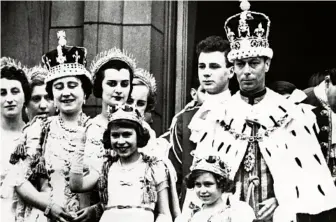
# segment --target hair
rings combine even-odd
[[[323,81],[325,80],[325,77],[329,75],[332,83],[334,86],[336,83],[336,68],[331,68],[333,69],[326,69],[326,70],[314,73],[309,79],[308,84],[309,87],[314,87],[318,85]]]
[[[328,71],[330,78],[330,82],[331,80],[332,85],[336,85],[336,68],[333,68]]]
[[[219,36],[210,36],[206,38],[198,43],[196,47],[197,59],[199,56],[201,52],[206,53],[218,51],[220,52],[224,52],[226,67],[228,67],[232,66],[232,63],[230,63],[227,57],[228,54],[230,50],[230,45],[228,41]]]
[[[92,84],[89,78],[84,75],[75,75],[77,76],[72,76],[77,78],[81,81],[82,85],[82,88],[84,92],[85,96],[85,99],[88,99],[92,91]],[[57,79],[50,81],[46,83],[46,90],[48,94],[48,95],[51,99],[55,98],[53,97],[52,88],[53,83]]]
[[[111,137],[110,135],[111,129],[115,127],[120,128],[131,128],[135,130],[137,135],[137,146],[138,148],[142,148],[146,146],[150,138],[150,136],[148,130],[142,127],[140,124],[130,120],[123,119],[119,119],[108,123],[107,129],[105,131],[103,135],[103,144],[105,149],[112,149],[111,142]]]
[[[97,71],[96,76],[93,82],[93,93],[96,98],[102,98],[102,83],[105,77],[104,71],[107,69],[115,69],[119,71],[122,69],[127,69],[130,73],[130,89],[129,96],[131,95],[132,91],[133,88],[132,83],[134,77],[134,73],[130,66],[126,63],[122,61],[118,60],[112,60],[106,63]]]
[[[147,105],[145,111],[145,112],[149,112],[153,110],[154,110],[156,103],[157,94],[158,93],[149,91],[147,98]],[[148,86],[143,83],[140,79],[136,78],[137,82],[137,83],[133,84],[135,83],[131,84],[133,85],[133,87],[138,85],[142,85],[148,87]]]
[[[25,73],[22,69],[18,69],[12,66],[13,67],[8,67],[6,66],[1,69],[1,78],[5,78],[9,80],[16,80],[20,82],[24,93],[25,101],[24,100],[24,104],[25,106],[30,99],[31,95],[31,91],[29,83]]]
[[[272,82],[269,86],[269,88],[278,93],[282,95],[288,94],[292,94],[292,93],[297,87],[293,84],[289,82],[285,81],[274,81],[276,82]]]
[[[195,182],[198,177],[205,173],[209,173],[213,175],[215,179],[216,183],[219,188],[221,188],[222,192],[231,192],[233,189],[234,185],[233,181],[229,179],[215,173],[209,171],[203,170],[193,170],[186,176],[184,181],[187,187],[187,188],[191,189],[195,187]]]

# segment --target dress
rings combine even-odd
[[[204,211],[202,207],[198,207],[194,206],[195,208],[189,216],[184,215],[176,221],[179,222],[252,222],[255,218],[253,210],[247,203],[238,200],[231,195],[227,195],[223,194],[223,201],[222,206],[218,208],[218,210],[211,212]]]
[[[316,214],[336,207],[336,188],[334,184],[314,132],[315,117],[312,112],[293,103],[282,96],[267,88],[264,96],[260,97],[256,103],[252,104],[239,92],[232,97],[224,107],[218,108],[215,112],[208,116],[212,118],[207,128],[203,131],[198,139],[197,152],[207,152],[207,149],[216,149],[221,157],[226,160],[231,168],[231,179],[243,182],[242,195],[256,204],[273,192],[280,206],[275,210],[283,213],[274,213],[281,218],[274,217],[273,221],[285,222],[289,219],[295,221],[295,213],[302,213]],[[292,215],[291,218],[282,219],[280,215]],[[268,183],[268,175],[272,176],[273,183]],[[264,167],[259,164],[262,158],[265,162]],[[258,174],[250,174],[254,171]],[[261,172],[266,169],[266,173]]]
[[[20,170],[23,165],[22,161],[15,166],[9,163],[10,157],[15,148],[20,144],[20,140],[22,135],[18,135],[17,138],[7,138],[1,135],[1,164],[0,162],[1,167],[0,172],[1,176],[0,181],[0,193],[1,197],[0,199],[1,213],[0,217],[1,221],[6,221],[10,222],[19,221],[23,221],[24,215],[19,213],[20,211],[17,210],[18,203],[21,201],[14,189],[15,186],[18,186],[24,182],[24,178]]]
[[[168,187],[168,172],[163,162],[155,159],[149,160],[147,156],[141,154],[140,157],[132,166],[125,168],[120,164],[120,160],[118,160],[111,165],[108,173],[108,200],[103,214],[100,220],[102,222],[111,221],[112,217],[114,222],[130,222],[128,221],[149,222],[154,221],[154,211],[157,200],[157,193]]]
[[[17,159],[28,161],[31,167],[24,171],[24,177],[28,179],[34,186],[39,187],[38,182],[40,178],[44,178],[48,179],[50,190],[50,197],[53,202],[63,207],[68,212],[73,215],[81,208],[80,205],[79,195],[70,191],[69,180],[71,165],[73,161],[76,148],[78,144],[78,135],[76,130],[68,129],[63,126],[59,116],[53,116],[41,122],[39,119],[34,119],[30,125],[26,129],[25,139],[24,142],[25,148],[24,152],[15,151]],[[80,118],[80,122],[85,126],[88,122],[89,118],[83,113]],[[28,220],[28,213],[31,207],[27,206],[25,210],[26,218],[25,220]],[[46,221],[45,217],[41,215],[38,221]],[[84,166],[84,171],[87,171],[87,166]]]

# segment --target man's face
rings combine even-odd
[[[224,52],[214,51],[216,52],[201,52],[198,59],[198,74],[200,83],[206,91],[210,94],[218,94],[228,89],[229,80],[234,74],[230,74],[230,70],[226,66],[225,56]]]
[[[240,86],[240,90],[247,92],[254,93],[258,92],[264,89],[265,87],[265,76],[266,72],[268,72],[270,65],[271,60],[269,59],[265,59],[261,57],[252,57],[250,58],[238,59],[234,61],[234,72],[236,73],[238,82]]]
[[[46,85],[44,84],[42,85],[38,85],[34,86],[32,90],[31,99],[28,103],[28,106],[27,106],[30,119],[37,115],[43,115],[50,116],[54,114],[55,112],[55,108],[53,104],[53,100],[51,100],[46,91]]]
[[[336,113],[336,83],[334,86],[330,80],[327,90],[326,88],[326,93],[328,101],[329,104],[333,112]]]

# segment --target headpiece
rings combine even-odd
[[[29,68],[27,72],[28,80],[30,83],[36,78],[41,78],[41,80],[45,81],[46,77],[49,75],[49,71],[45,68],[40,65],[36,65],[38,66],[35,66],[31,68]]]
[[[57,31],[58,44],[57,48],[49,52],[42,56],[42,61],[44,65],[49,71],[49,73],[46,78],[45,82],[49,82],[58,78],[69,76],[75,76],[82,75],[86,76],[91,81],[91,76],[89,72],[85,69],[87,51],[85,47],[69,46],[66,45],[66,36],[64,31]]]
[[[121,61],[125,63],[129,66],[133,73],[135,72],[136,66],[136,62],[132,55],[128,53],[124,50],[121,51],[121,50],[115,47],[111,49],[106,51],[100,52],[93,60],[90,66],[90,70],[92,75],[93,75],[93,79],[95,79],[98,72],[102,66],[108,62],[113,60],[117,60]]]
[[[132,80],[138,79],[144,84],[148,87],[150,94],[155,94],[157,90],[157,87],[155,78],[152,74],[145,70],[141,68],[137,68],[135,71],[134,75],[134,79]]]
[[[1,57],[0,62],[0,69],[2,69],[4,67],[16,67],[14,68],[23,70],[26,75],[27,75],[27,67],[22,64],[18,61],[12,58],[8,57]]]
[[[225,23],[224,28],[228,39],[230,43],[231,50],[228,54],[228,60],[231,62],[236,59],[240,59],[249,57],[264,56],[271,58],[273,57],[273,50],[269,46],[268,39],[270,27],[270,22],[269,18],[265,14],[257,12],[249,11],[250,3],[246,0],[240,0],[241,2],[240,6],[243,11],[239,13],[228,18]]]
[[[124,105],[120,105],[118,106],[108,106],[108,118],[109,122],[115,121],[118,120],[129,120],[138,123],[141,127],[144,120],[139,111],[132,106]]]
[[[191,167],[190,168],[191,171],[198,170],[202,170],[214,173],[224,177],[225,178],[229,178],[229,175],[231,170],[229,166],[217,155],[216,154],[212,155],[211,154],[201,155],[197,154],[199,155],[194,155],[193,163]]]

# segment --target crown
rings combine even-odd
[[[228,39],[230,43],[231,50],[228,54],[228,60],[231,62],[236,59],[240,59],[249,57],[266,56],[272,59],[273,55],[273,50],[269,46],[268,39],[270,27],[270,22],[269,18],[265,14],[257,12],[249,11],[250,3],[246,0],[241,0],[240,8],[242,9],[242,12],[232,16],[227,19],[224,26],[225,31]]]
[[[144,84],[147,86],[150,92],[150,94],[155,94],[157,90],[157,87],[155,78],[152,74],[145,70],[141,68],[137,68],[135,71],[134,76],[134,80],[137,79],[138,79]]]
[[[108,111],[107,109],[109,123],[110,122],[118,120],[129,120],[138,123],[141,127],[144,120],[139,111],[132,106],[126,105],[118,105],[116,106],[108,106]]]
[[[192,154],[194,157],[192,166],[190,168],[191,171],[198,170],[202,170],[211,172],[219,175],[224,177],[225,178],[229,178],[229,177],[231,170],[229,166],[217,155],[216,154],[212,155],[211,154],[201,155],[200,154],[196,155]]]
[[[30,81],[31,83],[34,79],[39,78],[44,81],[45,81],[46,77],[48,76],[49,72],[46,68],[42,67],[39,63],[39,65],[33,67],[29,69],[28,68],[27,74],[29,83]]]
[[[121,51],[121,50],[115,47],[113,48],[99,53],[93,60],[90,66],[90,70],[92,75],[93,75],[93,79],[95,79],[98,72],[102,66],[108,62],[113,60],[117,60],[121,61],[125,63],[129,66],[133,73],[135,72],[136,66],[136,62],[133,56],[124,50]]]
[[[12,58],[8,57],[1,57],[0,62],[0,69],[2,69],[4,67],[16,67],[14,68],[23,70],[26,75],[27,75],[27,70],[29,69],[18,61]]]
[[[45,67],[49,70],[49,74],[46,77],[46,82],[48,82],[58,78],[69,76],[84,75],[91,81],[91,76],[89,72],[85,69],[87,50],[83,47],[71,46],[67,46],[66,36],[65,32],[62,30],[57,32],[58,44],[57,48],[49,52],[42,56],[42,61]]]

